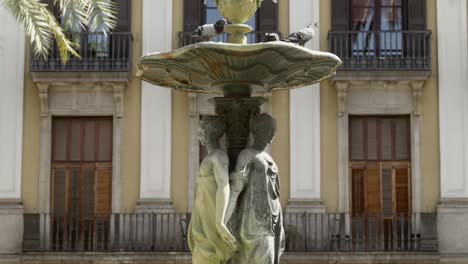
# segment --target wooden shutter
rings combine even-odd
[[[384,118],[385,119],[381,119],[381,159],[384,160],[391,160],[393,155],[392,154],[393,150],[392,149],[392,121],[393,120]]]
[[[258,18],[257,16],[258,22],[258,26],[257,30],[259,31],[268,32],[277,32],[278,30],[278,4],[273,2],[274,1],[267,0],[269,1],[263,1],[261,6],[258,11]]]
[[[97,142],[96,135],[96,121],[94,120],[85,120],[83,126],[84,126],[83,133],[83,143],[84,155],[83,160],[86,161],[95,161],[96,159],[96,149],[97,151],[96,142]]]
[[[381,205],[380,182],[380,170],[376,164],[368,164],[366,172],[367,173],[366,178],[366,186],[367,188],[366,193],[367,211],[372,214],[381,213]]]
[[[184,0],[184,26],[183,28],[184,32],[191,32],[195,30],[195,28],[203,23],[203,7],[204,1],[202,0]]]
[[[52,203],[52,211],[55,216],[65,217],[66,215],[67,194],[66,189],[67,191],[67,172],[65,168],[60,167],[58,168],[52,168],[52,198],[53,196]]]
[[[359,216],[363,214],[364,214],[365,209],[364,194],[364,176],[365,170],[363,169],[352,169],[351,172],[351,211],[354,217],[355,216]]]
[[[426,0],[407,0],[407,16],[408,30],[426,30],[426,11],[427,13],[426,4]]]
[[[410,185],[409,168],[395,168],[395,195],[396,205],[395,203],[396,212],[398,215],[402,214],[406,214],[410,212]]]
[[[392,166],[390,165],[383,165],[381,174],[382,176],[382,189],[381,187],[382,192],[381,197],[382,195],[382,212],[384,217],[392,217],[393,215],[393,173]]]
[[[395,159],[398,160],[409,160],[410,158],[410,147],[409,130],[410,132],[409,125],[409,119],[396,119],[394,120],[395,128]]]
[[[103,168],[98,167],[96,170],[96,216],[107,216],[111,214],[111,199],[112,191],[111,193],[112,187],[111,189],[112,183],[112,168],[108,167],[101,167]]]
[[[111,161],[112,159],[112,135],[113,129],[112,120],[110,119],[104,119],[99,121],[98,134],[99,139],[98,142],[98,160],[101,161]]]
[[[116,0],[118,10],[117,25],[114,31],[119,32],[131,32],[131,0]]]
[[[349,4],[350,0],[332,0],[332,30],[349,30],[349,15],[350,13],[349,8]]]
[[[56,161],[63,161],[67,160],[67,152],[68,154],[67,147],[68,138],[67,135],[68,135],[67,122],[63,120],[57,120],[54,122],[53,139],[53,160]]]
[[[370,118],[366,120],[367,126],[366,140],[367,150],[367,160],[377,160],[378,158],[378,138],[377,119],[375,118]]]
[[[364,126],[363,119],[359,118],[354,118],[350,119],[350,158],[352,160],[364,160]]]
[[[83,217],[87,219],[93,218],[95,209],[95,170],[94,166],[86,166],[83,170],[82,188],[83,196],[83,202],[82,209]]]

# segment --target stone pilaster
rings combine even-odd
[[[23,208],[21,203],[22,167],[23,108],[24,84],[24,55],[25,41],[24,32],[22,28],[4,7],[0,5],[0,24],[3,28],[0,32],[0,116],[0,255],[3,253],[13,253],[20,252],[23,232]]]
[[[175,211],[171,201],[171,147],[172,107],[172,91],[166,88],[156,87],[142,81],[141,130],[140,195],[137,207],[137,211],[143,211],[148,212],[155,211],[160,212]],[[172,28],[172,1],[165,1],[143,0],[142,35],[142,53],[145,54],[152,52],[166,52],[172,50],[172,41],[173,37]]]
[[[312,86],[290,91],[290,196],[286,210],[288,212],[324,212],[325,208],[321,200],[321,164],[320,125],[320,84],[316,84]],[[289,3],[290,32],[294,32],[306,26],[312,22],[316,22],[320,24],[320,0],[296,0]],[[316,33],[314,38],[306,44],[307,49],[320,50],[320,34]]]
[[[440,157],[441,198],[438,210],[438,224],[439,250],[444,253],[468,254],[468,229],[464,228],[468,220],[468,112],[468,92],[467,88],[468,74],[467,5],[466,0],[453,0],[449,1],[437,0],[437,29],[438,49],[439,111]]]

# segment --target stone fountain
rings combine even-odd
[[[233,184],[233,174],[240,173],[235,171],[239,153],[246,149],[254,120],[260,115],[260,107],[265,100],[260,97],[250,97],[254,93],[269,92],[273,91],[304,87],[321,81],[334,75],[336,68],[342,63],[338,57],[330,53],[310,50],[300,46],[279,41],[253,44],[247,44],[246,35],[253,29],[244,23],[253,16],[263,0],[215,0],[218,10],[231,23],[226,26],[225,30],[229,35],[229,43],[215,42],[203,42],[186,46],[168,53],[152,53],[139,58],[137,77],[158,86],[192,92],[220,94],[224,96],[216,97],[212,102],[215,106],[216,113],[224,120],[227,145],[227,155],[229,159],[229,168],[231,184],[231,192],[230,203],[237,204],[232,195],[232,190],[236,188]],[[240,222],[241,216],[235,216],[235,210],[239,210],[239,205],[233,205],[234,214],[231,221]],[[270,260],[249,260],[249,263],[270,263]],[[275,171],[276,166],[272,160],[268,162],[270,170]],[[208,263],[225,263],[226,260],[209,260]],[[271,263],[277,263],[279,257]],[[235,227],[239,223],[230,224]],[[268,120],[264,124],[270,124]]]

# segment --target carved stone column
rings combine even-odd
[[[228,148],[227,152],[229,157],[230,171],[235,166],[239,152],[245,148],[249,142],[250,129],[249,124],[251,117],[260,113],[260,107],[265,101],[265,99],[261,97],[247,97],[243,98],[221,97],[215,97],[213,101],[215,105],[215,110],[217,114],[224,117],[226,122],[226,136]]]

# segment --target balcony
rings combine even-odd
[[[72,217],[56,217],[49,214],[24,214],[24,228],[23,251],[28,252],[189,252],[187,241],[187,230],[190,217],[190,213],[138,213],[136,214],[114,214],[108,217],[89,219]],[[385,218],[381,215],[353,216],[343,213],[339,214],[323,213],[285,213],[283,218],[286,237],[286,252],[434,252],[438,251],[437,238],[436,214],[428,213],[395,216],[391,218]]]
[[[84,32],[82,33],[66,33],[67,37],[75,42],[80,43],[80,47],[76,50],[82,58],[71,57],[66,64],[62,64],[58,48],[54,45],[49,55],[45,59],[36,57],[32,54],[30,64],[30,71],[34,73],[60,72],[130,72],[132,65],[132,34],[129,32],[115,32],[107,34],[99,33],[92,33]]]
[[[343,63],[338,69],[337,79],[349,72],[349,76],[357,75],[361,72],[366,72],[372,74],[379,75],[379,72],[393,72],[398,75],[407,75],[408,73],[425,78],[427,78],[431,68],[431,31],[331,31],[328,35],[329,50],[333,53],[340,57]]]

